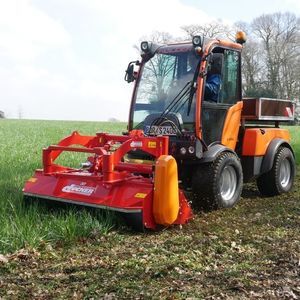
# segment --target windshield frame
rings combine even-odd
[[[145,66],[149,59],[143,58],[139,68],[132,96],[131,103],[129,119],[129,124],[128,129],[129,131],[134,129],[134,114],[137,112],[136,107],[136,103],[139,90],[140,84],[143,74]],[[171,55],[175,55],[178,53],[190,53],[194,50],[194,46],[190,43],[180,43],[182,44],[167,45],[160,47],[154,55],[162,54]],[[195,114],[196,110],[194,107],[193,112],[192,121],[188,123],[190,123],[192,127],[191,132],[195,132],[196,115]],[[190,82],[193,82],[195,70],[192,76]],[[197,99],[194,99],[193,105],[197,106],[196,105]],[[201,60],[200,56],[197,65]],[[196,92],[193,97],[196,98]],[[160,111],[163,113],[163,110]]]

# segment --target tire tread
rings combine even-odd
[[[220,196],[218,192],[218,174],[221,167],[225,160],[230,159],[235,159],[240,167],[240,161],[238,157],[234,154],[230,152],[222,152],[212,163],[200,165],[199,168],[195,171],[192,182],[193,198],[196,205],[202,208],[207,209],[216,209],[225,207],[219,201]],[[239,200],[242,188],[242,184],[240,184],[237,191],[238,195],[237,200],[235,203]],[[240,172],[241,182],[243,181],[241,167],[240,168]]]
[[[274,162],[272,167],[271,170],[259,176],[256,181],[259,192],[264,196],[270,197],[282,194],[284,192],[288,192],[284,190],[283,191],[277,179],[279,171],[281,161],[286,157],[290,157],[291,161],[292,175],[291,173],[292,178],[291,179],[293,184],[293,182],[295,174],[295,164],[292,152],[289,148],[282,146],[281,146],[276,153],[274,158]]]

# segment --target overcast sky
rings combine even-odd
[[[248,22],[264,13],[291,11],[299,16],[300,12],[300,0],[254,0],[250,1],[224,0],[207,1],[197,0],[127,0],[121,1],[111,0],[107,1],[91,0],[0,0],[0,110],[4,111],[7,117],[12,118],[81,120],[107,120],[112,117],[122,120],[127,120],[132,87],[123,80],[124,72],[129,61],[137,59],[139,55],[132,45],[138,44],[141,36],[149,35],[154,30],[167,31],[176,36],[183,35],[180,26],[205,22],[216,19],[221,19],[228,23],[241,20]]]

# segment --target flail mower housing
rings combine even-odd
[[[168,137],[164,136],[158,137],[145,137],[142,131],[131,131],[130,136],[119,136],[100,133],[95,136],[83,136],[76,132],[61,141],[57,145],[53,145],[43,150],[43,169],[35,172],[34,176],[27,181],[24,188],[24,196],[50,200],[112,210],[126,214],[125,219],[135,228],[139,230],[145,228],[156,229],[158,225],[168,226],[172,224],[185,224],[192,216],[191,208],[183,193],[178,187],[177,164],[175,159],[168,154]],[[83,168],[77,169],[62,166],[54,163],[60,154],[66,152],[81,152],[91,154]],[[145,163],[135,163],[125,157],[132,151],[142,151],[154,159]]]

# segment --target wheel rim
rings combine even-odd
[[[291,166],[289,161],[286,157],[286,159],[284,159],[280,165],[279,174],[279,181],[282,188],[286,188],[288,185],[290,181],[291,175]]]
[[[220,180],[220,193],[222,198],[226,201],[230,201],[234,195],[237,187],[237,175],[235,170],[234,167],[230,166],[226,166],[223,170]]]

